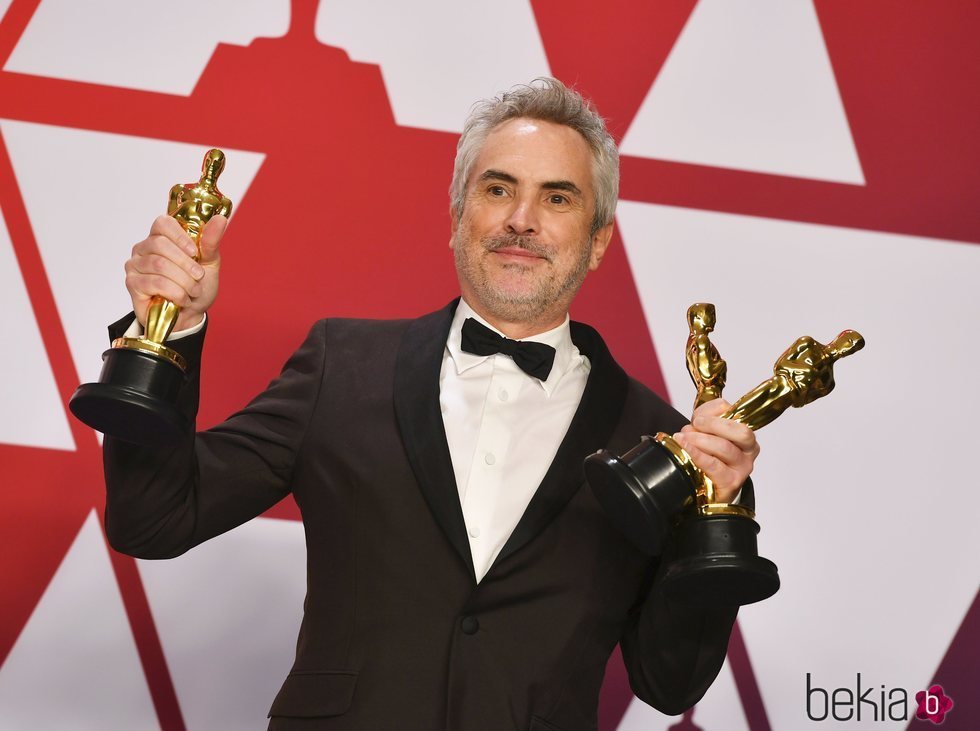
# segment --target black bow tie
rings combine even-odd
[[[542,343],[513,340],[499,335],[473,318],[468,318],[463,322],[461,346],[463,351],[473,354],[483,356],[501,353],[510,356],[518,367],[526,373],[542,381],[547,379],[552,369],[556,353],[555,348]]]

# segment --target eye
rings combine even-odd
[[[500,197],[506,195],[506,191],[504,187],[499,185],[493,185],[487,188],[488,192],[491,196]]]
[[[549,202],[555,205],[563,205],[568,203],[568,198],[560,194],[554,193],[549,195]]]

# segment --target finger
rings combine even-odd
[[[153,235],[136,245],[133,250],[133,256],[130,261],[137,265],[139,271],[143,273],[162,273],[159,268],[153,268],[154,265],[143,259],[151,259],[155,256],[168,260],[184,271],[195,280],[201,279],[206,271],[188,254],[186,249],[165,236],[159,235]]]
[[[225,216],[219,215],[214,215],[207,223],[202,231],[201,240],[201,263],[206,265],[216,263],[220,260],[219,253],[219,248],[220,242],[228,225],[228,220]]]
[[[690,453],[691,448],[710,456],[727,466],[738,469],[743,469],[749,458],[747,454],[736,445],[726,439],[714,435],[697,432],[682,434],[679,443]]]
[[[733,442],[746,452],[758,451],[757,439],[754,431],[742,423],[716,416],[696,415],[693,421],[693,427],[698,432],[717,436]]]
[[[732,405],[723,398],[717,398],[703,404],[696,409],[692,415],[692,421],[699,416],[720,416],[726,412]]]
[[[729,466],[715,456],[704,451],[693,444],[688,444],[683,446],[694,462],[712,481],[717,489],[727,492],[732,492],[742,484],[745,478],[741,471]]]
[[[126,286],[135,300],[143,301],[159,295],[182,308],[191,305],[192,299],[188,292],[172,280],[159,275],[143,274],[137,272],[127,273],[126,280]]]
[[[187,292],[190,297],[198,297],[201,293],[202,287],[199,281],[188,271],[164,256],[157,254],[148,254],[135,257],[128,262],[126,268],[127,272],[132,271],[137,274],[161,276],[174,282]],[[185,256],[185,258],[193,264],[193,268],[200,270],[200,266],[193,263],[193,260]]]
[[[198,249],[193,239],[180,225],[173,217],[166,215],[161,215],[156,218],[151,226],[149,239],[157,236],[161,236],[170,240],[188,255],[195,258],[198,254]]]

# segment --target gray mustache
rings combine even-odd
[[[546,259],[551,262],[552,256],[551,251],[538,243],[529,237],[513,234],[508,235],[484,238],[483,243],[486,250],[492,252],[500,249],[513,247],[525,250],[532,254]]]

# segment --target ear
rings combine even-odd
[[[592,237],[592,250],[589,263],[589,270],[593,271],[598,268],[603,258],[610,243],[614,225],[613,221],[598,230]]]
[[[459,217],[454,206],[450,206],[451,230],[451,235],[449,241],[449,248],[453,250],[454,246],[455,237],[459,224]]]

